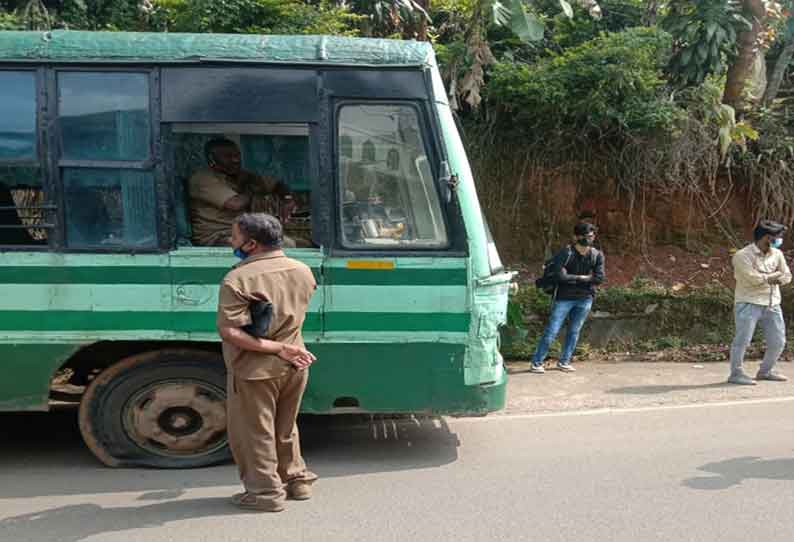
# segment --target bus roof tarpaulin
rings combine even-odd
[[[323,36],[306,36],[162,33],[128,32],[99,32],[55,30],[46,32],[9,31],[0,33],[0,61],[107,62],[138,62],[142,61],[167,62],[234,61],[344,65],[402,65],[425,66],[431,64],[433,53],[429,43],[413,41]]]

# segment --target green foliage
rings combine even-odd
[[[0,31],[19,30],[23,30],[26,28],[24,23],[19,16],[13,13],[4,12],[0,12]]]
[[[350,3],[354,12],[361,16],[365,35],[379,37],[415,37],[421,28],[431,22],[430,17],[422,4],[414,0],[355,0]]]
[[[751,24],[742,14],[742,6],[740,0],[673,0],[670,4],[670,12],[664,21],[664,26],[674,37],[676,42],[675,53],[671,59],[669,68],[675,81],[683,86],[701,84],[708,75],[720,73],[726,68],[726,61],[735,54],[738,32],[751,28]]]
[[[512,299],[511,298],[508,302],[506,317],[507,317],[507,325],[511,327],[523,327],[523,320],[522,305],[518,302]]]
[[[331,0],[306,1],[300,0],[66,0],[56,3],[43,3],[38,0],[21,0],[0,3],[0,29],[40,28],[61,27],[80,30],[121,31],[169,31],[188,32],[310,34],[355,35],[362,19],[340,3]]]
[[[788,162],[794,162],[794,112],[787,109],[762,109],[748,116],[748,121],[757,126],[759,134],[756,145],[751,148],[743,158],[749,161],[758,163],[763,161],[767,162],[771,161],[778,162],[779,166],[788,169]]]
[[[533,42],[542,40],[544,36],[544,24],[537,16],[527,11],[522,0],[483,0],[483,9],[487,15],[489,22],[494,25],[510,28],[515,35],[525,42]]]
[[[432,13],[443,12],[452,12],[459,13],[464,16],[471,16],[475,7],[479,0],[433,0],[431,3]]]
[[[64,0],[60,10],[52,14],[58,19],[58,26],[79,30],[119,31],[124,30],[148,30],[145,13],[141,8],[139,0],[114,0],[110,2],[99,0]]]
[[[45,1],[43,0],[6,0],[0,3],[0,29],[5,30],[48,30],[52,28],[54,21]]]
[[[598,18],[589,17],[583,8],[574,5],[574,16],[570,17],[563,13],[553,9],[554,0],[546,0],[541,4],[551,4],[551,10],[542,12],[556,15],[551,22],[551,40],[558,49],[565,49],[579,45],[595,38],[603,32],[617,32],[642,25],[643,0],[611,0],[601,1],[602,16]]]
[[[253,33],[268,34],[355,34],[354,26],[358,19],[345,8],[333,5],[330,1],[324,1],[314,5],[298,0],[155,0],[151,14],[151,24],[157,29],[181,32]]]
[[[760,217],[775,216],[784,223],[791,224],[794,219],[794,167],[790,164],[794,164],[794,112],[787,107],[771,108],[761,108],[745,116],[745,121],[751,124],[758,134],[757,139],[743,148],[735,148],[732,154],[732,160],[738,177],[745,182],[750,191],[750,196],[755,203],[755,214]]]
[[[746,151],[747,140],[755,141],[759,138],[759,134],[747,120],[737,121],[735,109],[721,102],[723,82],[709,76],[700,86],[684,88],[678,95],[678,103],[685,107],[689,117],[690,122],[699,122],[708,128],[717,130],[717,140],[720,158],[729,165],[732,157],[730,150],[737,145],[742,151]]]
[[[679,113],[679,109],[664,96],[665,82],[661,69],[668,63],[671,40],[668,34],[657,29],[635,28],[624,32],[604,34],[591,41],[530,65],[503,62],[496,65],[485,92],[489,101],[505,113],[504,123],[524,134],[534,134],[544,137],[556,133],[605,136],[671,128]]]

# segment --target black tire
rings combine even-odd
[[[162,468],[190,468],[207,466],[229,460],[230,456],[226,434],[225,409],[226,372],[221,356],[211,352],[188,350],[163,350],[128,357],[100,373],[87,388],[80,405],[79,424],[84,441],[98,459],[108,466],[140,466]]]

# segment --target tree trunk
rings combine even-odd
[[[737,39],[738,43],[738,53],[735,60],[728,69],[727,78],[723,99],[723,103],[732,106],[738,112],[744,111],[747,106],[745,95],[746,85],[753,73],[753,67],[758,50],[758,40],[766,14],[763,0],[743,0],[744,14],[752,22],[752,29],[739,34]]]
[[[645,10],[642,17],[642,24],[647,27],[655,26],[660,6],[662,0],[647,0]]]
[[[763,98],[763,103],[767,105],[771,104],[776,98],[778,93],[787,68],[794,54],[794,36],[789,36],[775,64],[769,80],[767,88]]]
[[[428,41],[428,23],[426,19],[422,17],[419,23],[416,34],[416,39],[419,41]],[[431,0],[414,0],[416,4],[423,8],[429,15],[430,9]]]

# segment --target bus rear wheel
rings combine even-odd
[[[79,414],[79,425],[84,441],[97,458],[108,466],[140,466],[166,468],[192,468],[215,464],[230,459],[226,433],[225,388],[225,369],[220,355],[208,352],[188,350],[165,350],[136,355],[126,358],[102,372],[90,383],[82,399]]]

